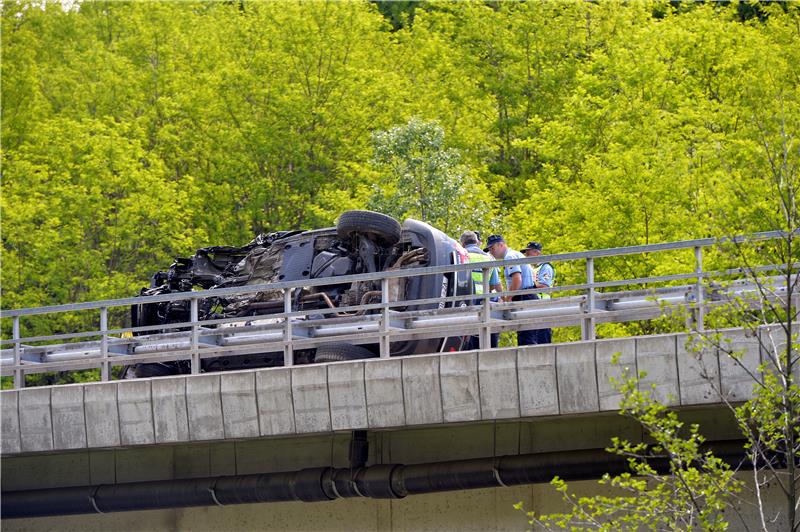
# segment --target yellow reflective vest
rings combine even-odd
[[[553,279],[550,286],[555,286],[555,271],[550,263],[544,262],[546,263],[540,263],[533,267],[534,279],[538,280],[539,276],[539,272],[541,268],[545,265],[549,265],[553,270],[554,276],[553,274]],[[549,293],[537,293],[539,299],[551,299],[551,294]]]
[[[474,293],[481,296],[484,292],[483,273],[483,269],[472,269],[471,275],[474,286]],[[488,261],[491,259],[482,253],[468,251],[468,255],[471,263],[474,262],[481,262]]]

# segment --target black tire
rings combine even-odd
[[[325,344],[318,347],[315,356],[315,362],[331,362],[375,358],[376,355],[368,349],[362,346],[339,343],[334,344]]]
[[[392,246],[400,240],[402,228],[399,222],[390,216],[372,211],[355,210],[343,212],[340,216],[336,227],[338,236],[344,240],[350,239],[354,234],[361,234],[385,246]]]
[[[170,363],[147,363],[135,365],[133,371],[135,378],[144,378],[177,375],[183,373],[178,363],[168,362]]]

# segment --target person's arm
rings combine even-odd
[[[522,276],[520,272],[515,272],[511,274],[511,279],[509,283],[509,291],[513,291],[520,290],[522,283]],[[513,296],[509,295],[504,298],[505,301],[511,301]]]
[[[538,275],[534,275],[534,280],[535,288],[548,288],[552,287],[553,280],[554,276],[554,270],[551,266],[546,264],[541,267],[538,272]]]
[[[490,277],[489,282],[490,288],[490,292],[498,292],[502,291],[502,285],[501,285],[497,268],[492,268]]]

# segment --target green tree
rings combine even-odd
[[[374,163],[378,173],[386,177],[375,186],[374,194],[369,203],[370,208],[392,215],[398,218],[413,217],[432,223],[447,232],[462,227],[475,226],[483,220],[487,213],[486,209],[480,207],[474,195],[481,192],[479,185],[472,180],[466,167],[462,164],[459,151],[445,146],[444,130],[436,122],[427,122],[414,118],[405,125],[373,133]]]
[[[623,398],[620,405],[621,412],[639,422],[652,441],[635,443],[615,437],[608,451],[627,459],[630,472],[612,476],[606,473],[599,482],[601,486],[611,486],[618,495],[576,497],[570,493],[568,485],[556,476],[551,483],[569,506],[566,512],[540,515],[528,511],[530,523],[552,530],[582,530],[593,529],[606,531],[647,529],[660,530],[692,529],[713,530],[726,530],[727,522],[724,512],[735,495],[742,491],[742,484],[734,475],[735,471],[727,464],[702,447],[704,440],[697,424],[686,428],[676,414],[655,400],[649,390],[640,391],[638,379],[631,377],[618,383]],[[522,509],[522,505],[517,503],[516,508]]]
[[[771,5],[766,21],[732,26],[724,17],[733,17],[737,12],[707,13],[708,19],[688,21],[715,34],[723,27],[730,27],[733,33],[725,37],[750,43],[750,47],[730,56],[724,46],[706,51],[717,56],[711,70],[698,78],[697,90],[713,99],[714,113],[702,113],[718,122],[706,126],[713,140],[709,145],[696,139],[696,162],[688,169],[703,174],[694,211],[703,215],[709,233],[726,239],[712,258],[711,264],[736,264],[741,270],[740,278],[756,286],[756,297],[734,297],[716,308],[708,319],[709,329],[692,331],[692,346],[702,364],[702,353],[713,350],[748,372],[752,379],[753,398],[743,404],[732,403],[709,375],[708,380],[731,411],[747,443],[745,450],[752,464],[750,489],[742,497],[755,509],[760,530],[799,530],[800,522],[797,511],[800,499],[800,386],[797,380],[800,360],[800,343],[797,331],[799,280],[797,240],[800,228],[797,199],[800,188],[800,111],[797,85],[798,65],[797,50],[787,45],[800,37],[798,12]],[[697,428],[682,434],[675,415],[637,390],[635,380],[624,384],[623,412],[639,420],[656,443],[647,445],[616,440],[609,450],[631,457],[631,474],[604,478],[603,482],[627,490],[627,496],[572,498],[565,483],[554,481],[569,506],[567,513],[531,517],[533,521],[547,526],[646,527],[725,529],[729,523],[722,510],[736,511],[736,495],[745,488],[709,453],[697,454]],[[749,336],[758,338],[763,363],[754,373],[718,329],[727,326],[743,327]],[[781,230],[784,237],[774,242],[744,241],[732,237],[754,229]],[[653,452],[666,452],[670,459],[669,475],[655,474],[649,463]],[[762,490],[765,485],[775,485],[781,500],[778,514],[771,513]],[[676,456],[685,466],[672,465]],[[766,271],[756,266],[771,265]],[[740,480],[748,471],[739,471]]]

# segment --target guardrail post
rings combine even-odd
[[[292,344],[293,334],[290,314],[292,311],[292,288],[286,288],[283,293],[284,297],[284,311],[285,315],[283,332],[284,348],[284,367],[293,366],[293,351]]]
[[[102,335],[101,338],[101,381],[108,381],[110,377],[110,365],[108,357],[108,307],[100,307],[100,331]]]
[[[21,356],[20,333],[20,317],[16,315],[13,319],[12,330],[12,336],[14,343],[14,364],[15,368],[14,373],[14,384],[15,388],[20,389],[25,387],[24,373],[21,367]]]
[[[190,298],[190,319],[192,324],[191,345],[191,374],[200,374],[201,366],[199,351],[199,324],[198,301],[196,297]]]
[[[483,269],[483,295],[481,317],[482,327],[481,325],[479,340],[479,345],[480,349],[491,349],[491,334],[488,326],[491,313],[491,301],[489,296],[490,292],[489,280],[491,273],[491,269]]]
[[[389,314],[389,309],[388,305],[389,301],[389,279],[384,277],[381,281],[381,301],[382,305],[381,332],[379,348],[380,350],[380,358],[390,358],[390,346],[389,331],[390,327]]]
[[[695,292],[696,290],[694,321],[695,330],[700,331],[704,331],[704,290],[702,273],[703,275],[703,260],[702,247],[697,246],[694,248],[695,262],[695,272],[697,275]]]
[[[587,290],[587,298],[584,309],[585,312],[590,314],[594,312],[595,304],[594,271],[594,261],[593,257],[586,257],[586,279],[589,286]],[[582,340],[593,340],[596,338],[595,329],[595,319],[592,317],[583,318],[582,327]]]

